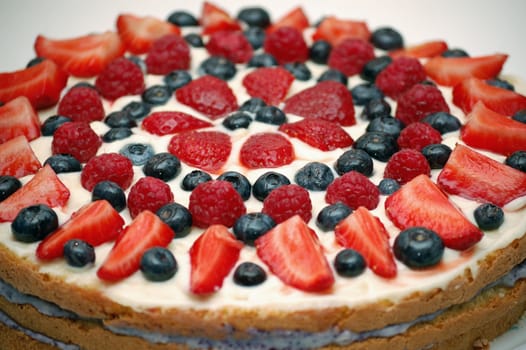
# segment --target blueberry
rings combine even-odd
[[[259,212],[255,213],[251,213],[245,214],[239,217],[236,221],[233,227],[233,231],[237,239],[241,241],[250,246],[254,246],[255,240],[267,232],[271,229],[276,226],[275,222],[269,215],[262,213]]]
[[[141,98],[143,102],[149,104],[153,106],[165,105],[172,96],[172,90],[168,87],[164,85],[154,85],[149,87],[142,93]]]
[[[345,204],[341,202],[336,203],[332,204],[325,207],[320,211],[316,219],[316,223],[317,227],[324,231],[331,231],[335,229],[336,225],[352,213],[352,209]]]
[[[370,100],[375,99],[380,99],[384,98],[384,96],[380,89],[375,85],[371,83],[363,83],[358,85],[357,85],[351,89],[352,98],[355,105],[362,106],[366,105]]]
[[[105,118],[103,122],[111,128],[124,127],[130,128],[138,126],[136,120],[128,113],[124,111],[115,111],[108,114]]]
[[[227,181],[231,183],[236,191],[238,192],[244,201],[248,200],[250,198],[251,190],[251,185],[249,181],[245,176],[238,172],[234,171],[227,171],[218,176],[217,180]]]
[[[174,238],[181,238],[187,236],[191,231],[192,222],[192,218],[191,214],[187,208],[180,204],[176,203],[170,203],[163,206],[157,210],[156,215],[174,231]]]
[[[354,277],[358,276],[364,272],[366,268],[366,264],[365,260],[362,255],[358,252],[352,249],[342,249],[336,256],[333,264],[336,271],[340,276],[345,277]]]
[[[255,198],[262,201],[266,198],[271,191],[283,185],[289,185],[290,181],[287,177],[279,173],[272,171],[270,171],[263,174],[254,182],[252,192]]]
[[[67,241],[63,248],[64,252],[64,257],[68,265],[75,267],[83,267],[87,265],[95,262],[96,256],[94,248],[92,245],[83,240],[77,239],[72,239]]]
[[[328,41],[324,40],[316,40],[309,49],[309,58],[314,62],[320,64],[327,64],[328,59],[330,54],[332,50],[332,46]]]
[[[309,190],[316,191],[324,191],[330,184],[334,180],[334,176],[330,167],[322,163],[316,162],[312,162],[307,164],[298,170],[295,175],[294,180],[297,184]]]
[[[244,128],[247,129],[251,123],[253,121],[251,116],[247,113],[242,111],[237,111],[239,112],[235,112],[224,119],[223,118],[222,124],[224,127],[230,130],[235,130],[240,128]]]
[[[37,65],[44,61],[46,59],[43,57],[34,57],[27,63],[26,68],[29,68]]]
[[[233,278],[235,283],[241,286],[247,286],[247,287],[259,285],[265,281],[267,277],[266,272],[258,265],[254,263],[250,262],[244,262],[237,266],[234,272]]]
[[[514,152],[505,159],[505,164],[511,167],[526,173],[526,151],[519,150],[521,151],[516,151]]]
[[[404,47],[404,43],[403,38],[399,32],[393,28],[389,27],[384,27],[374,30],[370,39],[373,45],[377,48],[385,50],[389,50],[400,49]]]
[[[58,218],[55,212],[49,206],[42,204],[36,204],[24,208],[20,210],[11,224],[12,233],[17,241],[28,243],[36,242],[43,239],[58,228]]]
[[[368,177],[372,175],[373,171],[373,161],[371,157],[368,153],[363,150],[359,149],[350,149],[341,154],[337,160],[335,164],[335,169],[338,175],[342,175],[348,172],[353,171],[357,171]]]
[[[442,52],[441,56],[444,57],[469,57],[469,55],[465,50],[457,48],[452,48],[454,49],[448,49],[443,52]]]
[[[198,20],[193,15],[186,11],[183,11],[179,10],[172,13],[168,16],[167,21],[171,23],[180,27],[187,27],[198,26]]]
[[[189,173],[185,175],[181,183],[181,188],[186,191],[193,191],[199,184],[212,180],[212,177],[207,173],[200,170],[194,170]]]
[[[243,31],[243,34],[250,44],[254,50],[260,49],[263,45],[265,38],[265,32],[262,28],[256,27],[250,27]]]
[[[293,63],[286,63],[283,67],[287,70],[294,76],[296,80],[302,81],[306,81],[310,79],[312,75],[309,69],[305,63],[299,62],[295,62]]]
[[[154,151],[151,145],[147,144],[136,143],[132,143],[126,145],[119,150],[119,153],[132,161],[133,165],[143,165],[154,155]]]
[[[262,67],[266,67],[277,66],[278,64],[277,60],[271,55],[267,53],[260,53],[253,55],[253,56],[249,61],[247,64],[247,67],[257,68]]]
[[[432,230],[422,227],[411,227],[399,233],[395,240],[393,248],[396,258],[407,266],[416,269],[430,267],[439,263],[442,258],[444,250],[444,245],[442,239]]]
[[[146,73],[147,71],[147,67],[145,62],[141,57],[133,55],[129,56],[126,56],[128,57],[126,58],[135,64],[140,68],[143,73]]]
[[[356,149],[361,149],[368,153],[372,157],[380,161],[385,162],[389,160],[392,155],[398,151],[398,146],[395,138],[392,136],[384,132],[372,131],[374,132],[367,132],[358,138],[352,146]]]
[[[287,118],[285,113],[279,108],[275,106],[264,106],[257,111],[255,116],[255,120],[263,123],[275,125],[279,125],[283,124],[287,122]]]
[[[369,61],[365,64],[360,73],[360,77],[364,80],[372,83],[375,82],[377,75],[382,71],[392,62],[392,58],[387,55],[383,55],[385,56],[380,56]]]
[[[57,154],[49,157],[44,163],[44,165],[50,165],[56,174],[60,173],[65,173],[76,172],[81,171],[82,167],[80,162],[72,156],[67,154]]]
[[[170,153],[166,152],[162,152],[154,155],[149,158],[144,165],[143,169],[144,175],[154,177],[162,180],[166,182],[171,180],[178,176],[181,170],[181,164],[179,159],[175,156]]]
[[[261,108],[267,106],[267,105],[264,100],[260,99],[262,98],[253,97],[246,101],[240,106],[239,110],[245,112],[253,113],[254,114],[258,112]]]
[[[489,85],[500,88],[512,91],[515,91],[515,89],[513,85],[507,81],[497,78],[492,78],[494,79],[490,79],[486,80],[486,83]]]
[[[176,70],[169,73],[163,77],[163,82],[168,88],[172,90],[172,92],[186,85],[190,82],[192,81],[192,79],[191,74],[184,70]]]
[[[132,135],[132,130],[128,127],[115,127],[117,128],[112,128],[105,133],[102,137],[102,140],[107,143],[113,142],[119,140],[124,139]]]
[[[365,104],[363,109],[361,115],[364,119],[371,120],[381,117],[390,117],[391,113],[391,107],[389,103],[383,99],[372,99]]]
[[[524,109],[516,112],[512,117],[512,119],[522,123],[526,124],[526,109]]]
[[[132,118],[136,120],[141,119],[145,117],[150,113],[151,107],[151,106],[143,102],[136,101],[132,101],[122,108],[122,111],[129,114]]]
[[[101,181],[94,186],[92,193],[92,201],[103,200],[107,200],[116,211],[120,212],[126,208],[126,198],[125,194],[123,190],[120,186],[115,183],[111,181]]]
[[[390,116],[382,116],[371,120],[366,129],[367,132],[379,132],[387,134],[397,139],[401,132],[405,125],[398,119],[394,118]]]
[[[459,130],[461,126],[460,120],[456,117],[446,112],[437,112],[426,115],[421,121],[430,125],[442,134],[454,131]]]
[[[395,179],[388,178],[384,178],[379,182],[378,187],[379,190],[382,195],[390,195],[397,191],[401,186],[400,185]]]
[[[344,84],[342,85],[347,85],[348,83],[348,78],[345,74],[338,70],[333,68],[329,68],[321,74],[317,80],[318,82],[325,81],[334,81]]]
[[[245,23],[250,27],[254,27],[265,28],[269,26],[271,22],[269,14],[266,10],[261,7],[248,7],[240,10],[237,15],[237,19]]]
[[[481,230],[493,230],[497,229],[501,226],[504,221],[504,212],[500,207],[490,203],[485,203],[480,205],[475,209],[474,213],[474,217],[476,222],[478,226]]]
[[[16,177],[8,175],[0,175],[0,202],[4,200],[10,196],[12,194],[22,187],[22,183]]]
[[[57,128],[63,124],[67,122],[71,122],[72,120],[68,117],[63,116],[59,115],[53,115],[46,119],[41,126],[41,132],[43,136],[52,136]]]
[[[433,169],[442,169],[446,163],[452,151],[450,147],[444,144],[432,144],[426,146],[422,149],[422,153],[426,158],[432,170]]]
[[[97,91],[97,89],[94,84],[86,81],[82,81],[75,83],[71,88],[71,89],[79,87],[85,87],[93,89]]]
[[[237,72],[235,64],[231,61],[226,58],[217,56],[211,56],[202,62],[199,68],[199,74],[204,75],[211,75],[223,80],[229,80],[234,77]]]
[[[191,46],[195,48],[201,48],[205,46],[202,38],[199,34],[195,33],[189,33],[185,35],[184,34],[184,38],[187,43]]]
[[[171,251],[163,247],[154,247],[145,251],[140,261],[140,269],[146,279],[150,281],[157,282],[167,281],[175,275],[178,269],[177,261]]]

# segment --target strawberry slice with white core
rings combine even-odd
[[[213,293],[221,288],[224,280],[238,261],[240,252],[243,246],[242,242],[238,241],[232,233],[223,225],[216,224],[210,226],[199,236],[190,249],[190,261],[191,265],[190,286],[191,292],[195,294],[206,294]]]
[[[397,274],[397,269],[392,250],[389,244],[389,235],[381,221],[368,210],[364,207],[360,207],[351,214],[340,222],[335,228],[335,233],[336,241],[345,248],[349,248],[358,251],[363,257],[368,267],[377,275],[386,278],[394,278]]]
[[[19,178],[28,175],[36,173],[37,170],[41,168],[41,164],[36,156],[27,140],[24,136],[18,136],[0,145],[0,175],[10,175]]]
[[[331,268],[324,254],[323,249],[315,233],[299,216],[296,215],[279,224],[259,238],[255,242],[258,255],[274,274],[289,286],[308,292],[322,292],[331,288],[334,283],[334,276]]]
[[[473,200],[492,203],[498,206],[503,206],[513,200],[526,195],[526,174],[522,172],[492,159],[465,146],[459,144],[455,147],[443,169],[439,175],[437,181],[440,187],[450,194],[458,195]],[[522,133],[526,133],[525,129]]]
[[[438,56],[448,49],[448,46],[446,42],[441,40],[434,40],[425,42],[415,45],[396,50],[390,51],[388,55],[394,58],[402,56],[408,57],[419,58],[429,58],[433,57]]]
[[[140,261],[144,252],[153,247],[167,247],[174,238],[174,234],[173,230],[152,212],[145,210],[138,215],[124,230],[119,236],[108,256],[103,264],[97,272],[97,276],[101,279],[106,281],[115,282],[128,277],[140,269]]]
[[[441,237],[446,247],[457,250],[465,250],[471,247],[483,238],[483,234],[474,224],[470,222],[458,208],[453,205],[439,187],[432,182],[428,176],[424,175],[420,175],[404,185],[387,199],[385,203],[386,213],[388,217],[399,229],[403,230],[415,226],[420,226],[425,227],[434,231]]]
[[[41,135],[40,126],[40,122],[37,114],[33,108],[29,100],[23,95],[12,100],[0,107],[0,143],[2,143],[19,136],[24,135],[28,141],[36,139]]]

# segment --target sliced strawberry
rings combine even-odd
[[[293,123],[282,124],[278,129],[292,137],[297,138],[310,145],[323,151],[329,151],[338,148],[343,148],[351,146],[354,142],[352,138],[339,124],[316,118],[306,118]]]
[[[329,42],[332,46],[336,46],[344,40],[350,38],[356,38],[369,41],[371,34],[366,22],[343,19],[340,19],[334,16],[328,16],[323,19],[316,29],[312,36],[312,40],[324,40]]]
[[[526,174],[522,172],[492,159],[465,146],[458,144],[453,151],[443,169],[439,174],[437,182],[446,192],[464,197],[473,200],[492,203],[499,206],[503,206],[509,202],[526,194]],[[526,126],[522,133],[526,133]]]
[[[167,34],[180,34],[181,32],[180,28],[173,24],[151,16],[145,16],[143,17],[130,14],[120,14],[117,19],[117,27],[118,33],[127,50],[134,54],[144,54],[149,50],[155,40],[156,40]]]
[[[305,13],[301,7],[297,6],[284,15],[276,21],[269,27],[267,29],[267,33],[271,33],[280,28],[285,27],[292,27],[296,29],[301,32],[305,29],[309,27],[309,21]]]
[[[241,30],[240,24],[233,18],[223,9],[207,1],[203,3],[202,11],[200,19],[200,24],[203,29],[202,35],[208,35],[218,31],[229,30]]]
[[[67,39],[51,39],[41,35],[38,36],[34,44],[35,50],[38,56],[47,58],[52,60],[60,66],[65,71],[69,74],[79,77],[92,77],[100,73],[108,63],[115,58],[123,55],[126,50],[119,36],[116,32],[108,31],[100,34],[89,34],[84,36]]]
[[[482,102],[478,102],[473,108],[468,116],[468,120],[461,130],[461,139],[468,145],[473,147],[487,150],[507,156],[516,151],[522,150],[526,150],[526,124],[514,120],[506,116],[493,111],[486,107]]]
[[[239,258],[240,252],[243,246],[242,242],[238,241],[232,233],[223,225],[211,225],[199,236],[190,249],[190,262],[191,266],[190,285],[191,292],[195,294],[207,294],[215,292],[221,288],[225,278],[230,272],[235,265]]]
[[[354,106],[352,96],[344,85],[338,82],[332,81],[323,81],[310,88],[305,89],[285,100],[284,112],[308,118],[318,118],[338,123],[343,126],[350,126],[356,124],[355,117]]]
[[[264,132],[251,135],[243,144],[239,153],[239,159],[241,164],[250,169],[267,168],[274,168],[283,166],[291,163],[295,157],[293,145],[291,143],[288,139],[279,133]]]
[[[389,55],[393,58],[403,56],[417,58],[429,58],[441,55],[445,51],[449,48],[446,42],[442,40],[435,40],[433,41],[428,41],[415,45],[396,50],[389,51]]]
[[[456,85],[453,89],[453,103],[464,111],[465,114],[469,113],[477,102],[482,101],[485,106],[498,113],[510,116],[521,110],[526,109],[526,96],[513,91],[490,85],[483,80],[475,78],[467,79]]]
[[[153,247],[167,247],[174,238],[174,233],[172,229],[153,213],[147,210],[140,213],[124,230],[119,236],[108,256],[103,264],[97,271],[97,276],[102,280],[114,282],[125,278],[139,270],[141,258],[145,251]]]
[[[483,234],[478,228],[465,217],[463,213],[452,204],[438,186],[433,183],[427,175],[419,175],[404,185],[397,191],[387,198],[385,205],[386,213],[388,217],[396,226],[402,230],[415,226],[422,226],[430,229],[436,232],[442,239],[446,247],[457,250],[465,250],[471,247],[482,239]]]
[[[323,248],[320,243],[314,231],[302,220],[300,216],[296,215],[279,224],[259,238],[255,242],[257,253],[263,262],[269,267],[270,271],[283,281],[286,285],[308,292],[322,292],[331,288],[334,283],[334,277],[330,266],[323,252]]]
[[[0,144],[0,175],[10,175],[19,178],[28,175],[36,173],[37,170],[41,168],[41,164],[24,136],[19,136]]]
[[[105,200],[98,200],[85,205],[72,215],[68,221],[67,221],[53,233],[45,238],[37,247],[36,254],[39,259],[46,260],[51,260],[63,256],[63,248],[67,241],[74,239],[80,239],[85,241],[94,246],[116,239],[124,224],[124,220],[114,208]]]
[[[62,89],[67,85],[68,75],[51,60],[45,60],[34,66],[13,72],[0,73],[0,101],[7,102],[19,96],[24,96],[29,99],[34,108],[39,109],[50,107],[54,105],[58,102]]]
[[[364,207],[360,207],[340,222],[335,228],[335,233],[336,241],[345,248],[349,248],[358,251],[363,257],[368,267],[377,275],[386,278],[394,278],[397,274],[397,269],[393,254],[389,244],[389,235],[381,221],[368,210]]]
[[[33,108],[29,100],[23,95],[12,100],[0,107],[0,143],[4,142],[21,135],[25,136],[28,141],[38,138],[41,134],[39,117]]]
[[[46,165],[39,170],[30,181],[17,191],[0,203],[0,222],[4,222],[13,221],[20,210],[28,206],[38,204],[45,204],[51,207],[55,207],[64,206],[70,197],[70,193],[67,187],[63,184],[49,165]]]
[[[466,79],[471,78],[488,79],[497,76],[500,72],[508,56],[504,54],[496,54],[492,55],[475,57],[447,57],[437,56],[430,59],[425,63],[424,67],[427,75],[440,85],[453,86],[461,82]]]
[[[161,135],[173,134],[185,131],[189,131],[209,127],[213,125],[212,123],[195,117],[187,113],[175,111],[161,111],[152,113],[142,121],[141,127],[152,134],[163,136]]]
[[[244,77],[242,83],[250,96],[263,99],[267,104],[278,105],[286,96],[294,80],[294,76],[287,70],[281,67],[262,67],[254,70]]]

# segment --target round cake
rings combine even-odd
[[[376,26],[340,13],[310,20],[300,5],[273,17],[260,5],[227,10],[217,3],[204,2],[198,13],[177,9],[164,18],[122,11],[112,27],[64,39],[40,35],[34,41],[35,58],[20,70],[0,73],[0,331],[5,349],[386,349],[484,349],[520,319],[526,309],[526,106],[525,85],[518,79],[500,75],[509,55],[498,52],[470,56],[468,48],[450,47],[445,40],[409,43],[395,27]]]

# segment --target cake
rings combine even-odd
[[[114,28],[65,40],[39,36],[35,41],[36,59],[25,69],[0,74],[0,286],[0,326],[2,348],[11,349],[381,349],[482,349],[517,322],[526,309],[526,138],[524,85],[518,80],[498,79],[508,55],[500,53],[472,57],[440,40],[409,45],[393,27],[370,28],[366,22],[328,15],[313,27],[300,6],[273,21],[261,7],[247,7],[236,16],[207,1],[198,16],[178,10],[166,19],[122,12]]]

